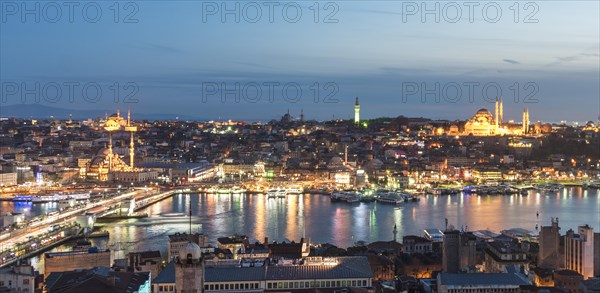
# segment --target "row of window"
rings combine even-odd
[[[296,281],[292,282],[267,282],[267,289],[287,289],[310,288],[316,288],[339,287],[344,287],[348,286],[357,287],[367,287],[367,280],[338,280],[336,281],[308,281],[300,282]]]
[[[158,288],[158,292],[175,292],[175,286],[173,285],[159,285]]]
[[[205,284],[205,290],[211,290],[209,291],[220,290],[218,291],[227,290],[234,290],[255,289],[259,289],[259,283],[255,282],[251,283],[245,283],[223,284]]]
[[[483,293],[496,292],[501,293],[499,292],[506,293],[518,292],[521,290],[518,288],[510,288],[512,289],[506,288],[501,288],[503,289],[498,288],[478,289],[469,289],[465,288],[463,289],[450,289],[449,288],[448,293]]]
[[[23,285],[28,285],[30,280],[28,279],[23,279],[22,281]],[[12,280],[8,280],[8,285],[9,287],[12,286]],[[5,285],[4,281],[0,281],[0,286],[5,286]]]

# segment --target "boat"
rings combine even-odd
[[[405,202],[404,197],[400,194],[398,192],[387,190],[379,190],[375,192],[375,198],[376,196],[378,202],[391,204],[395,204],[397,205],[402,203]]]
[[[540,191],[551,192],[555,192],[559,191],[564,188],[564,185],[556,183],[548,183],[546,184],[538,184],[536,187],[536,189]]]
[[[267,197],[270,198],[285,198],[287,194],[287,192],[285,189],[277,188],[272,188],[267,191]]]
[[[405,202],[416,202],[420,200],[420,198],[415,194],[403,193],[402,196]]]
[[[14,195],[12,199],[13,202],[31,202],[32,200],[32,196],[30,195]]]
[[[347,190],[345,191],[337,192],[333,192],[330,197],[332,202],[338,202],[355,203],[360,201],[361,197],[361,193],[357,191],[351,190]]]
[[[305,191],[304,190],[301,186],[292,186],[285,188],[286,193],[289,194],[301,194]]]

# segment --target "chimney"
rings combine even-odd
[[[264,242],[263,244],[264,248],[268,248],[269,244],[268,239],[268,237],[266,237],[264,238]]]

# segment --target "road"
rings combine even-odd
[[[108,198],[88,203],[76,209],[64,211],[60,213],[50,216],[38,221],[29,224],[23,228],[6,233],[4,231],[0,237],[0,247],[4,250],[9,249],[18,243],[25,242],[29,239],[48,231],[48,228],[58,224],[74,222],[77,216],[84,214],[91,210],[102,206],[107,207],[114,205],[124,200],[148,193],[145,189],[128,192]]]

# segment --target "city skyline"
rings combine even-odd
[[[275,13],[270,23],[266,9],[255,23],[249,22],[251,6],[244,10],[245,3],[233,2],[240,5],[237,23],[234,15],[223,15],[221,2],[188,2],[180,6],[167,5],[162,0],[126,6],[112,7],[107,4],[97,4],[102,14],[95,23],[91,15],[74,14],[72,23],[64,6],[61,17],[54,23],[48,8],[40,4],[39,15],[23,15],[20,5],[15,13],[7,13],[11,6],[5,3],[1,29],[2,34],[0,80],[2,84],[2,106],[20,104],[24,93],[40,84],[37,94],[26,95],[26,102],[76,109],[109,109],[135,106],[141,113],[176,113],[202,119],[270,120],[289,109],[304,109],[308,119],[327,120],[332,118],[351,119],[353,114],[347,109],[357,95],[361,98],[362,116],[367,118],[404,116],[440,119],[460,119],[483,107],[489,108],[497,96],[503,97],[508,111],[516,113],[526,107],[531,108],[533,121],[596,120],[600,113],[598,18],[593,15],[600,9],[596,1],[562,2],[532,2],[536,6],[513,6],[507,2],[498,2],[485,14],[476,6],[471,20],[463,3],[460,21],[452,22],[452,7],[445,8],[445,3],[432,2],[423,8],[420,2],[378,2],[375,6],[357,1],[329,2],[313,8],[308,2],[296,2],[303,15],[296,23]],[[77,94],[87,83],[98,83],[103,93],[96,97],[93,86],[88,92],[93,98],[75,94],[71,102],[66,84],[75,84]],[[255,84],[263,89],[259,101],[245,99],[243,88],[249,86],[250,96],[254,96]],[[301,98],[282,96],[282,88],[291,83],[288,94],[293,96],[297,86],[302,89]],[[221,101],[221,90],[235,88],[235,83],[240,83],[240,90]],[[59,84],[62,92],[58,101],[47,102],[56,96],[53,82]],[[435,9],[435,3],[440,5],[436,14],[423,14],[424,9]],[[268,96],[269,84],[277,84],[273,96]],[[501,14],[495,23],[493,9],[499,9]],[[138,102],[124,103],[130,94]],[[456,95],[456,85],[461,87],[462,95]],[[486,95],[482,88],[493,83]],[[470,95],[468,85],[474,85],[475,91]],[[315,20],[316,8],[321,12]],[[120,9],[118,18],[114,11]]]

